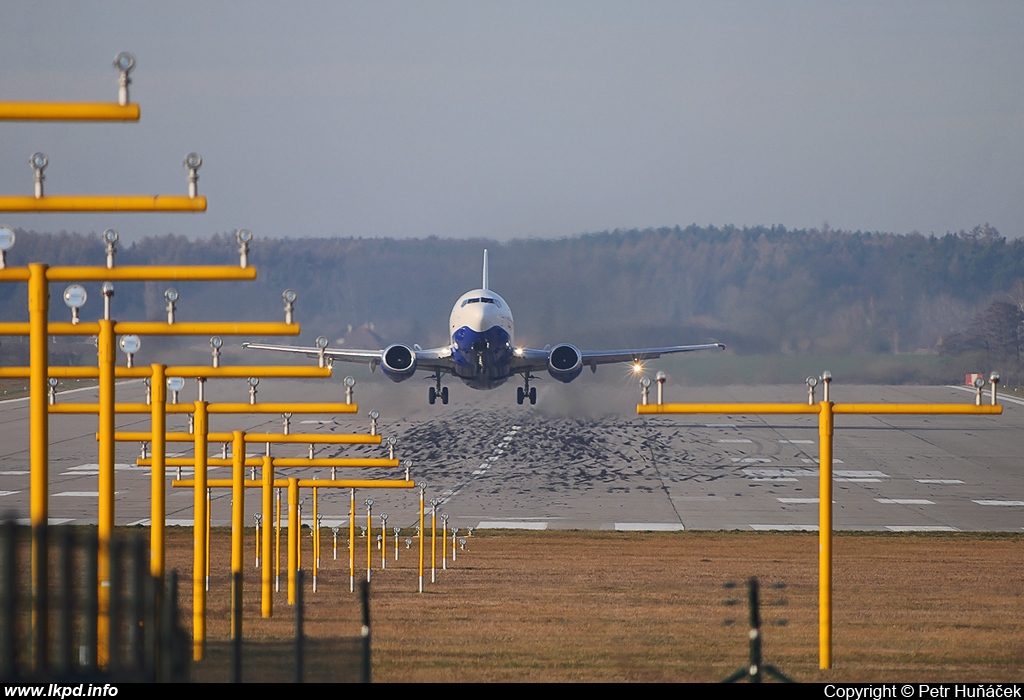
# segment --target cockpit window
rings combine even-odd
[[[460,303],[460,308],[472,303],[487,303],[494,304],[500,308],[501,304],[496,300],[492,298],[482,297],[484,298],[471,298],[463,300],[461,304]]]

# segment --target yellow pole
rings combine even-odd
[[[245,500],[244,473],[245,450],[244,433],[240,431],[233,431],[232,456],[234,463],[232,473],[233,480],[232,495],[232,575],[236,574],[243,575],[244,541],[244,504]],[[234,619],[235,605],[232,605],[232,620],[231,627],[232,631],[238,628]]]
[[[354,592],[355,556],[354,552],[355,544],[355,489],[350,489],[350,498],[349,553],[350,585],[350,592]]]
[[[30,518],[32,533],[31,572],[33,659],[33,669],[39,673],[45,669],[48,644],[47,584],[48,576],[46,537],[46,526],[48,522],[48,339],[47,323],[49,291],[46,276],[47,268],[46,264],[29,264],[28,299],[30,323]]]
[[[819,417],[820,465],[819,500],[819,669],[829,669],[832,665],[832,527],[833,523],[832,502],[832,488],[833,442],[834,428],[833,403],[829,401],[821,401]]]
[[[366,574],[368,583],[371,579],[372,561],[372,524],[371,513],[372,505],[368,503],[367,508],[367,569]]]
[[[436,562],[436,503],[432,503],[431,520],[432,531],[431,536],[431,582],[435,584],[436,578],[435,574]]]
[[[317,495],[317,487],[312,487],[312,515],[311,534],[313,534],[312,579],[312,588],[313,592],[317,592],[317,578],[319,563],[319,553],[318,549],[319,533],[317,525],[318,506]]]
[[[140,116],[140,107],[138,103],[121,104],[114,102],[15,102],[5,101],[0,103],[0,120],[7,121],[138,121]]]
[[[211,565],[211,553],[212,545],[211,541],[212,527],[212,488],[207,486],[206,528],[205,529],[206,536],[205,579],[205,589],[208,593],[210,587]]]
[[[207,208],[206,196],[198,196],[191,198],[185,195],[50,195],[42,197],[36,197],[29,195],[0,195],[0,211],[5,212],[140,212],[163,211],[189,211],[204,212]]]
[[[273,603],[271,589],[271,568],[270,563],[272,542],[270,525],[273,514],[272,496],[274,476],[274,468],[270,457],[265,455],[262,472],[262,499],[263,521],[264,525],[262,543],[263,558],[262,583],[262,616],[269,619],[272,615]]]
[[[114,368],[116,360],[114,321],[102,319],[99,323],[98,348],[99,390],[98,435],[99,439],[98,514],[98,545],[99,603],[97,659],[101,667],[106,667],[109,652],[107,645],[109,637],[108,620],[110,597],[110,558],[109,549],[115,521],[115,471],[114,467],[115,395],[115,385]]]
[[[289,518],[287,575],[288,581],[288,605],[294,605],[296,598],[295,588],[296,584],[296,578],[295,574],[297,569],[299,538],[299,522],[298,509],[299,491],[297,478],[288,478],[288,496]]]
[[[275,591],[279,593],[280,589],[281,550],[281,529],[282,512],[281,491],[279,487],[276,490],[276,520],[275,543]]]
[[[151,385],[151,455],[152,459],[151,480],[151,575],[163,581],[165,569],[165,525],[166,501],[165,470],[166,448],[166,386],[165,365],[155,364],[152,366]]]
[[[421,487],[421,491],[419,505],[419,592],[423,593],[424,548],[424,493],[425,489]]]
[[[193,660],[203,661],[205,649],[206,587],[205,583],[207,547],[207,449],[208,419],[205,402],[197,401],[195,405],[194,434],[194,509],[193,588]]]

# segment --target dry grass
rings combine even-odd
[[[752,533],[631,533],[554,531],[474,534],[465,553],[431,585],[428,567],[425,594],[416,594],[415,550],[402,549],[399,563],[373,572],[373,680],[415,682],[494,681],[718,681],[745,663],[748,651],[746,578],[756,575],[761,580],[765,659],[800,681],[1020,681],[1024,674],[1024,589],[1021,558],[1023,536],[1008,534],[841,534],[834,541],[834,669],[825,673],[818,669],[817,536],[812,534]],[[348,585],[347,553],[342,543],[336,563],[326,540],[318,594],[308,593],[307,635],[318,638],[358,633],[360,612]],[[276,595],[274,619],[260,619],[257,571],[252,568],[252,531],[247,537],[245,640],[285,638],[292,633],[292,619],[284,591]],[[228,637],[228,534],[216,531],[208,633],[210,640]],[[174,528],[168,561],[190,578],[191,533]],[[365,540],[357,540],[357,577],[365,576]],[[183,599],[190,605],[191,589],[186,584]]]

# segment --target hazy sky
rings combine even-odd
[[[983,1],[861,2],[596,2],[184,2],[134,2],[10,2],[0,13],[0,100],[116,100],[114,57],[122,49],[137,55],[131,98],[143,108],[139,124],[0,124],[0,192],[30,194],[33,180],[27,157],[38,149],[50,156],[46,185],[50,194],[184,194],[187,180],[181,161],[191,149],[203,154],[199,188],[210,200],[202,215],[2,215],[0,222],[47,231],[119,229],[124,239],[171,231],[197,237],[248,226],[259,236],[556,237],[606,229],[701,224],[810,226],[939,234],[988,222],[1010,237],[1024,233],[1024,3]]]

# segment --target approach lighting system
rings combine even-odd
[[[997,402],[997,387],[1000,381],[1000,376],[998,372],[994,371],[990,373],[991,395],[991,404],[996,406]]]
[[[30,157],[29,162],[35,173],[35,197],[38,199],[44,197],[44,192],[43,183],[45,179],[44,172],[48,164],[48,158],[43,152],[35,152]]]
[[[220,355],[223,344],[223,339],[219,336],[214,336],[209,340],[212,351],[212,365],[215,369],[220,366]]]
[[[188,194],[189,198],[194,199],[197,195],[198,170],[202,164],[202,158],[197,152],[191,152],[184,158],[184,165],[188,170]]]
[[[389,459],[394,459],[394,452],[397,441],[396,437],[392,435],[388,437],[386,441],[388,446],[389,455]]]
[[[377,421],[379,417],[379,412],[376,410],[370,410],[368,414],[371,420],[370,435],[377,435]]]
[[[6,266],[6,261],[5,259],[6,251],[13,247],[16,238],[14,230],[5,226],[0,228],[0,269],[4,269]]]
[[[167,386],[171,393],[171,404],[178,404],[178,393],[185,387],[185,379],[182,377],[173,376],[167,378]]]
[[[176,301],[179,299],[179,294],[174,288],[170,288],[165,291],[164,296],[167,305],[166,307],[168,324],[174,324],[175,320]]]
[[[239,229],[236,234],[236,239],[239,245],[240,267],[244,269],[248,266],[248,253],[253,237],[251,230],[247,229]]]
[[[247,381],[249,388],[250,404],[255,405],[256,401],[257,387],[259,384],[259,377],[249,377]]]
[[[116,251],[116,245],[119,238],[119,235],[117,231],[113,229],[106,229],[103,234],[103,238],[106,248],[106,267],[111,270],[114,266],[114,258]]]
[[[315,344],[318,349],[318,367],[324,368],[326,363],[325,358],[325,351],[329,343],[328,339],[324,336],[318,336],[316,339]]]
[[[49,404],[51,405],[55,404],[56,400],[56,388],[58,384],[58,380],[52,377],[48,379],[49,393]]]
[[[657,391],[657,403],[661,405],[664,401],[664,385],[667,379],[667,374],[663,371],[659,371],[656,373]]]
[[[87,299],[87,293],[84,287],[78,284],[71,284],[64,290],[63,297],[65,303],[72,311],[72,324],[78,324],[80,321],[79,314],[79,310],[85,303]]]
[[[641,403],[645,405],[648,404],[649,396],[649,388],[651,384],[650,378],[646,377],[642,377],[639,382],[640,384],[642,395],[641,399]]]
[[[355,379],[351,376],[346,376],[343,381],[344,385],[346,388],[346,404],[352,404],[353,398],[353,389],[356,383]]]
[[[122,106],[128,105],[129,100],[129,86],[131,82],[130,74],[136,65],[135,57],[130,52],[119,52],[114,59],[113,65],[119,72],[119,84],[118,103]]]
[[[114,295],[114,286],[112,282],[107,281],[102,284],[101,291],[104,298],[104,320],[110,320],[111,316],[111,302]]]
[[[822,373],[821,378],[823,385],[823,401],[830,402],[830,384],[832,380],[832,376],[830,372],[826,370]]]
[[[809,376],[804,380],[808,388],[808,405],[813,405],[815,396],[815,388],[818,383],[818,379],[813,376]]]
[[[282,293],[282,297],[285,303],[285,323],[292,324],[293,322],[294,304],[297,298],[297,294],[291,289],[287,289]]]
[[[141,346],[141,340],[138,335],[130,334],[121,337],[119,341],[119,347],[126,355],[128,368],[132,368],[134,354],[137,353]]]

